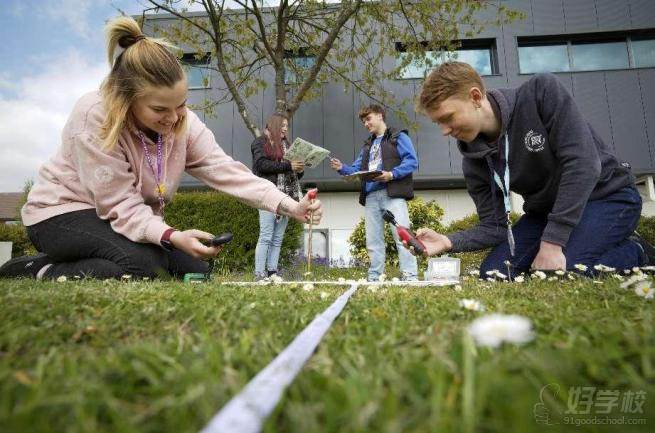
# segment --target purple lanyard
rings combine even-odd
[[[157,185],[155,190],[157,194],[160,206],[160,210],[163,215],[164,205],[165,207],[164,196],[165,189],[162,181],[162,148],[163,146],[161,134],[158,134],[156,145],[157,147],[157,171],[155,172],[150,153],[145,142],[145,138],[142,132],[137,131],[143,147],[145,156],[152,173],[156,181]]]

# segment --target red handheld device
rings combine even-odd
[[[409,246],[413,247],[417,254],[424,255],[426,251],[425,245],[419,240],[415,236],[409,229],[403,226],[398,225],[392,212],[385,210],[383,214],[383,219],[387,222],[391,224],[396,227],[396,230],[401,240],[405,242]]]

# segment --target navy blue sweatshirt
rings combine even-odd
[[[453,252],[477,250],[498,245],[507,239],[505,210],[502,193],[492,179],[491,166],[502,176],[505,169],[498,152],[504,152],[505,133],[509,139],[510,190],[521,195],[524,200],[523,210],[527,213],[547,216],[547,224],[541,239],[565,247],[571,232],[578,223],[588,201],[602,198],[628,185],[634,185],[634,178],[629,169],[621,165],[613,153],[584,118],[566,88],[551,74],[538,74],[516,89],[491,89],[487,95],[501,123],[500,138],[493,145],[481,134],[472,143],[457,142],[463,157],[463,170],[468,191],[474,202],[481,222],[471,229],[449,235]]]

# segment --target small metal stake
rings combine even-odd
[[[312,246],[312,237],[313,211],[311,211],[310,214],[309,228],[308,243],[307,266],[307,273],[311,273],[311,268]],[[317,197],[318,189],[313,189],[308,192],[308,198],[313,205],[315,198]]]

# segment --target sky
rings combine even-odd
[[[38,168],[58,149],[62,129],[77,99],[86,93],[97,89],[109,70],[105,52],[104,27],[107,20],[120,14],[119,10],[136,15],[140,14],[148,3],[144,0],[0,0],[0,39],[4,42],[0,47],[0,192],[20,192],[28,179],[36,179]]]

